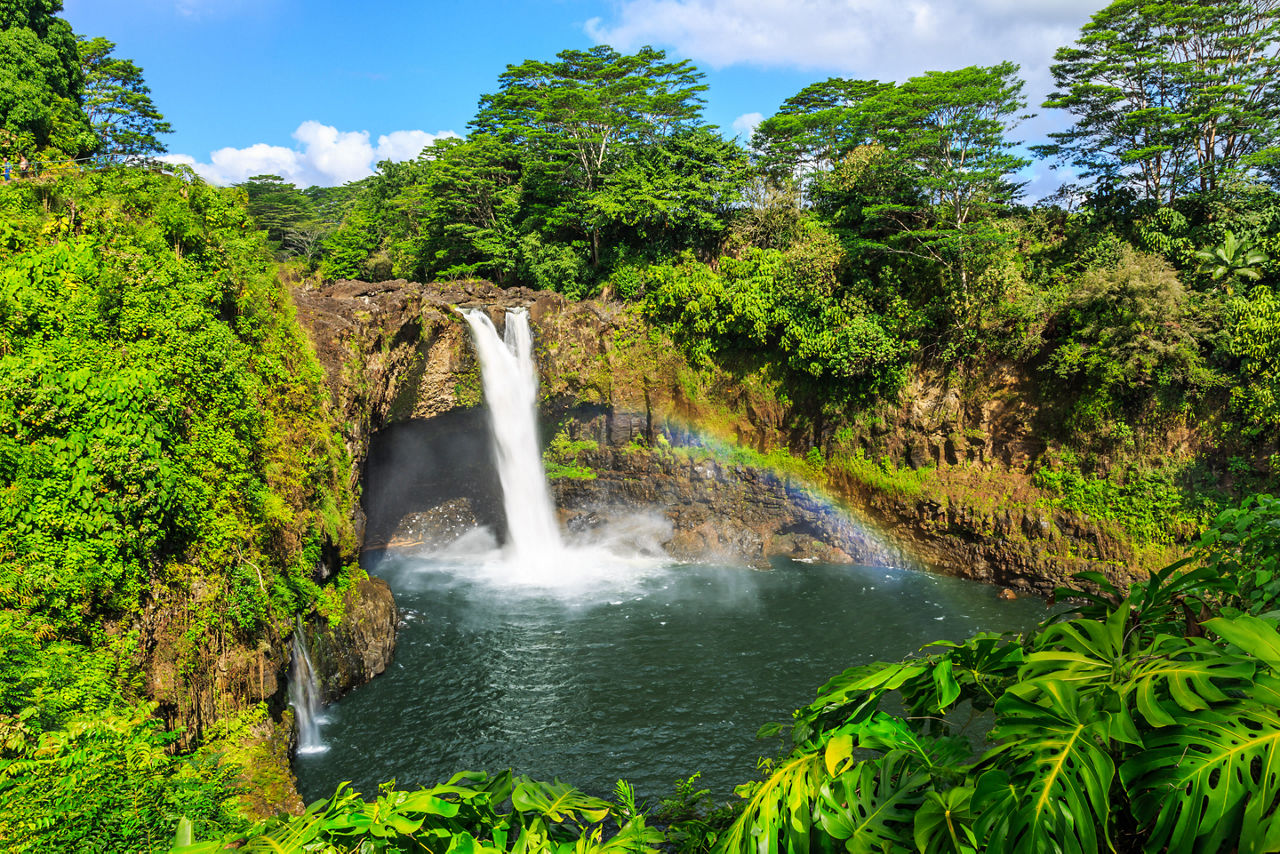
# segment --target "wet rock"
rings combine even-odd
[[[796,482],[768,470],[742,465],[726,466],[709,456],[692,455],[685,462],[670,448],[614,448],[606,446],[579,455],[577,463],[590,467],[597,476],[591,480],[558,479],[551,484],[557,504],[578,516],[570,516],[569,529],[574,532],[576,520],[590,520],[593,527],[608,525],[635,514],[638,508],[658,509],[670,524],[670,536],[662,545],[667,553],[680,560],[723,559],[765,567],[772,556],[828,562],[857,562],[891,566],[917,566],[891,539],[850,520],[847,510]]]
[[[454,542],[457,538],[476,527],[480,523],[470,500],[464,497],[449,500],[426,511],[411,513],[403,517],[386,547],[391,549],[438,550]]]
[[[386,668],[392,660],[398,614],[390,589],[383,579],[369,577],[357,583],[344,597],[342,619],[334,625],[318,616],[304,624],[310,653],[322,696],[326,702],[331,702],[351,689],[367,682]]]

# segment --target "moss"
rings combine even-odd
[[[264,703],[223,720],[210,730],[206,751],[220,757],[221,764],[235,769],[241,793],[238,804],[240,813],[249,820],[256,821],[287,813],[300,814],[303,806],[289,762],[289,745],[293,724],[293,712],[287,709],[279,722],[272,720]]]
[[[562,479],[591,480],[597,478],[597,472],[590,467],[579,463],[577,458],[581,453],[598,450],[598,444],[590,440],[572,440],[566,430],[562,429],[556,433],[543,455],[544,468],[548,479]]]
[[[458,406],[470,408],[479,406],[483,398],[483,386],[478,361],[469,358],[467,368],[459,374],[461,378],[454,384],[454,398]]]
[[[909,467],[899,467],[886,457],[877,462],[870,459],[860,449],[855,452],[841,452],[833,456],[827,465],[832,471],[841,473],[874,490],[913,499],[923,497],[935,478],[935,469],[930,465],[915,471]]]
[[[426,361],[422,353],[418,352],[414,357],[411,365],[405,374],[395,397],[388,408],[388,420],[392,422],[403,421],[411,418],[417,403],[417,397],[420,384],[426,368]]]

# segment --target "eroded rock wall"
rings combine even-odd
[[[376,284],[344,281],[296,295],[300,319],[310,331],[345,423],[348,446],[362,471],[373,433],[392,425],[432,419],[480,404],[479,372],[458,307],[483,307],[499,327],[508,308],[528,308],[535,331],[544,423],[595,440],[599,455],[585,464],[596,473],[596,482],[557,484],[560,501],[581,508],[610,499],[670,501],[677,533],[689,550],[734,541],[740,550],[764,555],[777,535],[754,521],[746,505],[768,508],[774,497],[725,498],[718,504],[695,500],[697,477],[672,479],[659,455],[641,464],[624,446],[654,446],[660,433],[687,423],[754,450],[819,448],[830,459],[855,447],[867,458],[931,472],[923,486],[909,493],[895,492],[832,463],[826,469],[830,490],[888,534],[888,552],[913,556],[939,570],[1045,592],[1081,569],[1100,570],[1120,582],[1129,580],[1129,568],[1156,565],[1165,556],[1136,552],[1115,529],[1075,514],[1044,511],[1042,497],[1031,483],[1031,466],[1043,449],[1043,423],[1052,415],[1026,377],[1011,365],[993,365],[981,375],[958,380],[918,371],[899,400],[844,419],[816,416],[787,401],[786,390],[762,373],[707,375],[688,366],[672,343],[647,326],[632,307],[608,303],[568,301],[555,294],[519,288],[505,291],[482,281],[427,286],[399,281]],[[857,559],[872,552],[827,539],[827,545]],[[734,488],[753,494],[749,479],[730,472]],[[713,520],[733,519],[734,533],[723,533]],[[780,539],[782,553],[793,544]]]

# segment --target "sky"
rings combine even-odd
[[[224,184],[271,172],[302,186],[340,184],[370,175],[378,161],[411,159],[438,136],[464,135],[482,94],[493,92],[505,66],[604,43],[627,53],[647,44],[690,60],[706,73],[706,119],[730,135],[748,139],[752,127],[805,85],[833,76],[900,81],[923,72],[1013,60],[1021,65],[1034,116],[1014,136],[1033,144],[1067,123],[1061,112],[1038,109],[1052,85],[1048,70],[1055,48],[1070,44],[1103,0],[541,0],[151,0],[64,0],[64,16],[79,35],[106,37],[117,43],[116,55],[133,59],[143,70],[155,102],[176,131],[165,139],[173,161],[192,164],[206,179]],[[1023,172],[1030,199],[1047,194],[1064,177],[1038,162]]]

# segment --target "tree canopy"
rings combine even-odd
[[[102,37],[87,39],[82,37],[78,41],[79,56],[84,80],[83,107],[96,139],[95,153],[120,160],[163,153],[167,148],[158,137],[173,131],[153,103],[141,69],[132,60],[112,56],[116,44]]]
[[[93,148],[93,138],[88,121],[81,109],[84,79],[79,60],[76,40],[68,23],[55,15],[62,9],[61,0],[0,0],[0,153],[7,157],[31,155],[44,148],[52,147],[66,154],[78,154]]]
[[[1273,0],[1171,3],[1160,0],[1117,0],[1093,16],[1075,45],[1058,49],[1052,71],[1057,87],[1044,106],[1068,110],[1076,119],[1071,129],[1050,135],[1052,142],[1038,150],[1080,170],[1083,176],[1135,187],[1143,197],[1169,204],[1194,188],[1206,193],[1218,189],[1233,176],[1266,166],[1276,158],[1280,117],[1280,54],[1280,2]]]

